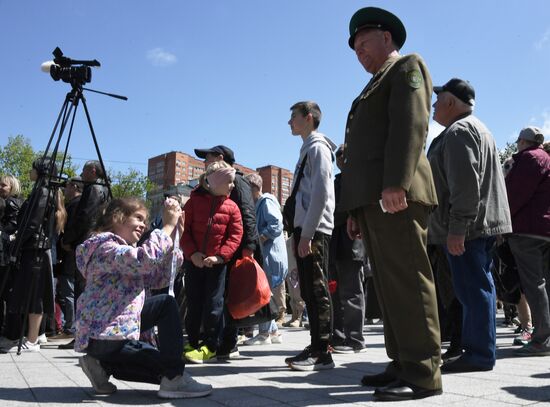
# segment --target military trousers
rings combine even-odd
[[[434,279],[426,250],[427,242],[427,223],[429,212],[429,207],[413,202],[408,202],[408,208],[395,214],[383,213],[378,204],[367,205],[355,211],[355,216],[359,224],[365,245],[373,270],[373,279],[384,321],[384,335],[387,355],[392,361],[386,369],[387,373],[407,382],[428,389],[442,389],[441,373],[439,367],[441,350],[438,311]]]
[[[316,231],[311,242],[311,247],[312,253],[304,258],[296,257],[301,295],[305,302],[308,314],[310,327],[311,345],[312,351],[319,351],[323,352],[327,351],[331,339],[332,329],[332,305],[331,298],[328,286],[328,268],[330,236]],[[301,234],[301,228],[296,228],[293,234],[296,254],[299,253],[297,249]]]

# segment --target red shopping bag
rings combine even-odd
[[[259,264],[253,258],[247,257],[238,260],[230,271],[228,292],[227,297],[227,308],[229,312],[234,319],[239,319],[244,318],[254,313],[269,303],[271,295],[270,287],[265,273]]]

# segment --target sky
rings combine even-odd
[[[359,7],[380,6],[399,16],[408,31],[402,54],[419,53],[428,65],[434,85],[441,85],[454,76],[469,80],[476,90],[476,115],[490,128],[500,148],[515,140],[520,129],[531,124],[540,127],[550,137],[550,7],[546,0],[467,0],[459,1],[427,0],[409,1],[301,0],[166,0],[150,1],[0,0],[0,147],[12,136],[21,134],[28,138],[36,150],[44,150],[70,85],[54,81],[39,69],[42,62],[53,59],[51,52],[59,45],[65,55],[74,59],[99,59],[102,68],[93,70],[92,82],[86,87],[127,96],[128,102],[84,92],[105,167],[117,172],[131,168],[147,173],[147,159],[173,150],[193,153],[193,149],[223,144],[232,148],[239,163],[254,168],[271,164],[293,170],[302,140],[291,135],[288,124],[290,106],[300,100],[315,100],[321,107],[323,118],[319,130],[338,144],[343,142],[346,117],[352,101],[370,79],[347,44],[350,18]],[[83,111],[80,106],[69,150],[76,165],[97,157]],[[433,138],[443,128],[431,122],[429,138]]]

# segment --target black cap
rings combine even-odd
[[[450,80],[443,86],[435,86],[433,89],[434,93],[438,94],[442,92],[448,92],[452,94],[459,99],[465,103],[471,106],[475,106],[475,91],[472,85],[467,81],[458,78],[454,78]]]
[[[231,165],[235,162],[234,154],[231,149],[223,145],[219,145],[213,147],[209,149],[195,149],[194,151],[196,156],[200,158],[205,159],[207,154],[219,155],[219,154],[223,155],[223,160],[227,163]]]
[[[400,19],[389,11],[375,7],[366,7],[357,11],[352,17],[349,24],[349,29],[350,37],[348,41],[350,48],[354,49],[354,41],[357,33],[364,29],[373,28],[379,29],[385,31],[389,31],[392,35],[393,40],[399,49],[404,45],[406,38],[406,30]]]

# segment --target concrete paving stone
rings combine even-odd
[[[468,398],[451,404],[452,406],[476,407],[474,406],[487,407],[506,407],[517,406],[517,404],[503,402],[490,400],[481,398]]]
[[[533,404],[535,402],[542,402],[550,404],[550,385],[540,387],[534,386],[504,386],[500,392],[484,397],[485,399],[505,402],[523,405]]]

